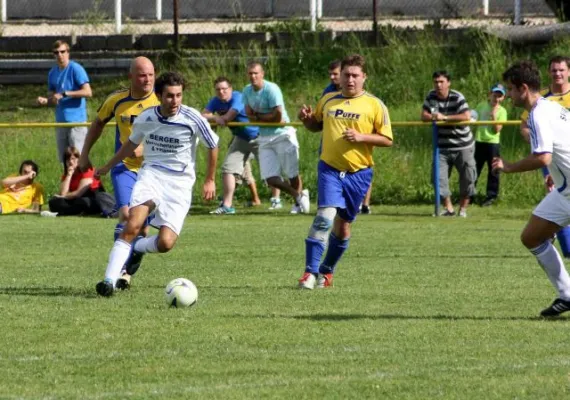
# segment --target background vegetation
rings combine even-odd
[[[202,108],[213,94],[212,82],[219,74],[231,77],[237,90],[247,85],[246,64],[253,57],[266,62],[266,79],[277,82],[283,90],[291,120],[296,120],[297,111],[302,104],[315,104],[328,81],[327,66],[329,61],[356,52],[366,55],[368,62],[367,90],[383,99],[388,107],[393,121],[418,120],[423,99],[431,87],[431,73],[437,69],[446,69],[452,73],[452,87],[464,93],[471,107],[484,100],[491,85],[500,80],[501,74],[511,61],[521,58],[532,58],[543,68],[545,85],[547,61],[554,54],[565,54],[569,41],[558,41],[541,48],[515,48],[499,40],[474,30],[461,40],[442,40],[436,32],[428,30],[414,35],[392,30],[383,32],[388,45],[380,47],[369,47],[355,35],[333,42],[324,42],[316,36],[303,33],[293,25],[292,37],[286,50],[278,46],[263,48],[254,43],[244,44],[239,53],[231,52],[222,43],[218,47],[184,53],[182,58],[165,55],[154,60],[159,70],[178,69],[187,76],[189,83],[184,102],[198,109]],[[433,191],[430,182],[431,142],[430,128],[395,128],[395,146],[391,149],[377,149],[375,153],[376,167],[373,196],[373,203],[394,204],[429,203],[433,201]],[[50,129],[0,129],[0,176],[16,171],[19,161],[25,158],[35,158],[43,169],[40,178],[49,193],[56,191],[60,167],[55,161],[54,132]],[[33,107],[35,97],[45,92],[45,86],[3,87],[0,99],[0,122],[53,122],[52,110]],[[534,204],[543,196],[539,172],[502,177],[501,200],[512,204]],[[299,128],[298,136],[301,148],[301,171],[306,185],[314,194],[316,187],[316,167],[319,136]],[[506,127],[502,132],[503,154],[508,159],[521,157],[528,153],[528,145],[520,139],[517,127]],[[110,92],[129,83],[124,79],[93,83],[95,97],[88,102],[90,119],[94,118],[98,106]],[[100,163],[112,154],[114,134],[109,129],[102,142],[95,147],[93,158],[95,163]],[[223,140],[220,164],[230,137],[229,131],[224,129],[220,131]],[[188,66],[184,57],[204,57],[200,66]],[[506,101],[510,119],[517,119],[520,113]],[[484,191],[486,178],[485,170],[478,187]],[[452,186],[456,190],[457,174],[453,173]],[[238,197],[246,196],[246,192],[239,189]],[[205,169],[199,164],[199,178]],[[267,189],[261,188],[262,195],[268,196]]]

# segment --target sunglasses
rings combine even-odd
[[[54,56],[55,55],[68,53],[67,52],[67,50],[57,50],[53,51]]]

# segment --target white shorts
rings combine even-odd
[[[553,190],[543,199],[533,211],[533,215],[554,223],[562,227],[564,227],[570,224],[570,199],[560,194],[557,190]]]
[[[150,200],[155,204],[155,208],[151,216],[150,224],[157,228],[166,226],[179,235],[191,205],[192,191],[195,180],[195,178],[186,174],[177,173],[164,170],[158,167],[148,166],[144,166],[139,170],[137,180],[134,186],[129,207],[134,207],[142,204]]]
[[[265,180],[271,177],[281,177],[282,175],[290,179],[299,176],[299,146],[296,135],[296,130],[289,126],[284,133],[274,136],[260,136],[255,140],[259,145],[259,150],[258,152],[261,178]]]

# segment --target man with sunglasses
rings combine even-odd
[[[92,96],[89,78],[85,70],[79,63],[70,60],[69,43],[59,40],[53,44],[52,49],[57,64],[48,72],[48,97],[38,97],[36,102],[40,105],[55,106],[56,123],[82,123],[87,121],[86,99]],[[81,151],[87,134],[87,127],[56,127],[56,138],[58,157],[59,161],[63,162],[65,149],[70,146],[75,147]]]

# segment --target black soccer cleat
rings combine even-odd
[[[104,280],[97,283],[96,288],[97,293],[101,296],[105,297],[109,297],[113,295],[114,289],[112,282],[105,280]]]
[[[130,274],[125,273],[117,280],[116,285],[116,289],[121,290],[126,290],[130,289],[131,283],[130,284],[131,278]]]
[[[562,299],[558,298],[554,300],[551,306],[541,311],[540,315],[543,317],[557,317],[561,314],[565,312],[570,311],[570,302]]]

